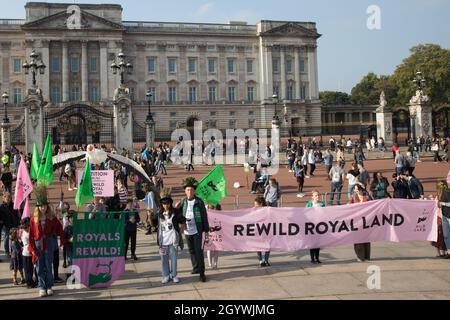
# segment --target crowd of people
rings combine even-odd
[[[139,260],[136,254],[137,233],[140,226],[144,227],[146,235],[154,234],[161,258],[162,284],[181,282],[177,272],[178,251],[187,244],[192,264],[192,274],[198,274],[201,282],[206,281],[206,270],[202,239],[203,234],[208,238],[209,229],[207,209],[221,210],[220,204],[214,206],[201,200],[195,192],[198,183],[192,176],[181,181],[185,196],[175,204],[170,189],[165,187],[163,177],[168,174],[167,169],[169,165],[184,165],[186,170],[193,170],[192,157],[195,147],[188,151],[188,161],[184,163],[173,162],[173,152],[180,152],[176,145],[172,150],[167,143],[151,148],[145,146],[137,152],[121,151],[121,155],[136,161],[150,177],[150,181],[143,181],[142,177],[126,166],[109,159],[93,169],[114,170],[115,184],[113,197],[107,198],[96,197],[85,207],[90,219],[102,218],[110,212],[124,211],[125,217],[125,259]],[[380,172],[369,173],[364,166],[366,159],[364,151],[371,152],[376,148],[385,152],[384,141],[371,142],[374,138],[366,141],[366,148],[358,141],[343,139],[337,142],[332,137],[326,149],[312,137],[304,144],[300,137],[299,141],[289,140],[287,147],[288,172],[295,178],[299,199],[307,196],[304,191],[306,179],[319,179],[315,176],[316,166],[324,166],[330,186],[330,192],[325,196],[313,189],[311,193],[311,200],[307,202],[306,207],[320,207],[346,203],[350,204],[386,198],[420,199],[425,197],[421,181],[414,176],[415,166],[423,152],[432,151],[436,161],[448,161],[448,139],[431,139],[430,149],[427,140],[410,141],[406,154],[402,154],[398,148],[393,147],[392,182]],[[48,202],[46,188],[36,187],[36,206],[30,218],[21,219],[21,211],[13,208],[11,192],[21,156],[31,165],[31,155],[25,156],[15,148],[11,148],[2,158],[2,203],[0,207],[0,228],[3,232],[3,246],[10,263],[14,285],[25,285],[29,288],[39,288],[39,296],[52,295],[54,283],[65,282],[59,275],[60,248],[63,254],[63,269],[67,279],[70,275],[66,268],[71,266],[73,238],[72,220],[75,213],[65,198],[62,190],[59,204],[52,204]],[[270,147],[261,155],[258,151],[250,156],[250,142],[247,138],[243,143],[233,140],[237,148],[242,148],[243,153],[254,158],[253,168],[255,176],[251,193],[256,195],[253,208],[280,206],[282,189],[276,177],[270,175],[268,168],[272,156]],[[439,218],[439,238],[433,245],[437,248],[438,256],[448,259],[450,246],[450,190],[443,180],[438,186],[437,197],[442,213]],[[69,191],[77,189],[76,176],[77,162],[71,162],[60,169],[59,180],[67,179]],[[370,243],[354,244],[357,262],[371,260]],[[208,268],[217,269],[219,257],[218,251],[207,251]],[[270,251],[257,253],[259,267],[270,267]],[[320,264],[320,248],[314,248],[310,250],[311,263]],[[81,146],[73,146],[70,151],[55,145],[54,154],[84,150]],[[218,144],[212,138],[213,146],[208,149],[210,165]],[[342,191],[346,183],[346,201],[341,201]],[[142,222],[140,212],[144,212],[145,218]],[[349,153],[354,153],[349,165]],[[113,148],[109,152],[115,153],[119,152]],[[99,147],[106,150],[106,146]]]

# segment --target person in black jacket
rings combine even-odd
[[[133,201],[128,198],[125,211],[125,219],[126,223],[125,230],[125,260],[127,260],[128,247],[131,239],[131,258],[134,260],[138,260],[138,259],[135,253],[136,249],[137,225],[140,221],[140,217],[138,212],[133,209]]]
[[[411,175],[407,172],[406,174],[408,186],[409,194],[408,193],[408,198],[413,199],[423,199],[424,197],[424,193],[422,184],[415,176],[411,174]]]
[[[11,194],[8,192],[4,192],[2,199],[2,203],[0,206],[0,227],[3,223],[4,231],[3,238],[4,244],[4,248],[5,252],[8,257],[10,256],[9,235],[10,229],[19,227],[20,219],[20,215],[18,211],[13,208],[13,204],[11,200]],[[0,231],[1,233],[1,228]]]
[[[393,194],[393,198],[398,198],[407,199],[408,197],[408,184],[406,180],[404,175],[399,175],[398,177],[396,173],[394,173],[392,177],[393,179],[391,186],[392,186],[394,190]]]
[[[2,181],[4,188],[4,192],[12,193],[12,188],[13,176],[9,167],[9,166],[10,165],[6,166],[2,169],[2,174],[0,180]]]

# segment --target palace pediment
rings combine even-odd
[[[260,35],[265,36],[289,36],[304,37],[308,37],[317,39],[322,36],[315,31],[307,28],[297,23],[293,22],[288,23],[284,24],[265,31]]]
[[[27,31],[36,30],[56,30],[75,31],[79,30],[84,31],[121,31],[125,28],[120,24],[116,23],[90,13],[79,9],[76,5],[75,11],[68,6],[68,10],[64,11],[33,21],[27,23],[22,26],[22,29]]]

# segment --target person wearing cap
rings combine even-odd
[[[57,237],[60,236],[61,243],[65,243],[65,238],[62,226],[60,222],[55,216],[47,200],[47,188],[38,183],[34,189],[36,197],[36,206],[33,217],[30,223],[29,245],[32,256],[33,262],[36,266],[38,277],[39,296],[41,297],[54,295],[52,290],[54,279],[52,269],[55,247],[58,247]]]
[[[163,283],[164,284],[168,283],[171,278],[174,283],[178,283],[179,279],[177,275],[177,262],[178,246],[182,250],[184,247],[182,236],[181,236],[185,229],[186,219],[181,213],[179,209],[173,207],[173,201],[170,188],[163,188],[161,195],[161,206],[162,206],[157,215],[153,216],[152,223],[157,229],[157,243],[159,247],[159,251],[161,256]]]
[[[187,177],[182,183],[186,196],[178,203],[176,207],[181,209],[183,217],[186,219],[186,228],[184,231],[185,236],[191,257],[191,261],[193,269],[192,274],[199,274],[201,282],[206,282],[204,258],[202,240],[203,233],[205,233],[205,238],[209,237],[209,226],[205,204],[200,198],[196,196],[195,191],[198,184],[197,180],[192,177]]]

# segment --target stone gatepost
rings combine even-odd
[[[377,136],[383,138],[384,142],[385,142],[385,146],[392,146],[394,142],[393,138],[392,112],[390,107],[388,107],[384,91],[382,91],[380,97],[380,106],[376,110]]]
[[[127,150],[132,151],[133,149],[133,126],[133,119],[131,105],[131,101],[129,95],[129,88],[117,88],[115,91],[113,104],[114,116],[114,124],[115,144],[116,150],[120,153],[123,147]]]
[[[427,95],[423,95],[423,92],[420,90],[416,90],[416,95],[411,98],[409,105],[410,114],[412,122],[411,126],[413,135],[415,135],[415,138],[423,136],[423,137],[432,136],[432,108],[429,97]]]
[[[10,132],[11,124],[8,122],[4,122],[4,120],[1,124],[1,142],[2,146],[1,149],[3,155],[8,147],[9,148],[11,145],[11,139]]]
[[[27,95],[25,99],[22,103],[25,111],[25,137],[26,153],[32,153],[33,149],[33,144],[36,140],[37,147],[40,152],[44,151],[43,150],[44,144],[44,101],[41,90],[39,89],[28,89]]]

